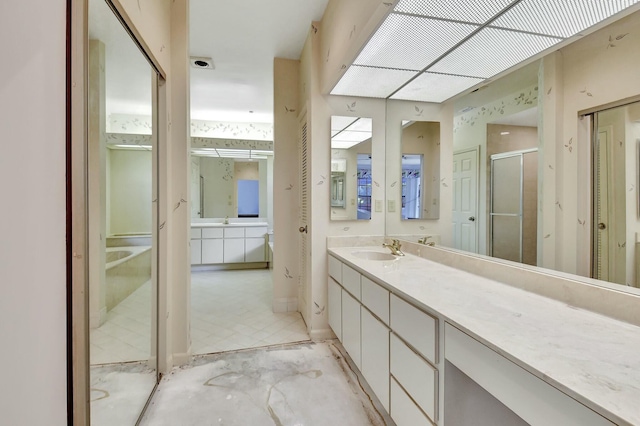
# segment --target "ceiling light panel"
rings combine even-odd
[[[451,0],[445,1],[423,0],[400,0],[393,12],[399,12],[452,20],[483,24],[490,19],[507,6],[514,2],[514,0],[485,0],[481,1],[473,0]]]
[[[483,81],[484,79],[468,77],[443,74],[431,73],[427,72],[422,74],[414,80],[394,94],[391,99],[418,101],[425,102],[442,102],[463,91]]]
[[[419,71],[423,69],[479,27],[475,25],[464,24],[391,13],[364,48],[354,62],[355,65],[361,65],[390,68],[413,70]]]
[[[400,86],[417,74],[417,71],[412,71],[393,69],[367,67],[352,65],[345,73],[331,92],[332,95],[359,96],[377,98],[386,98]]]
[[[441,60],[428,70],[434,72],[470,76],[478,78],[489,78],[517,64],[558,43],[560,39],[492,28],[485,28]]]
[[[331,116],[331,128],[332,136],[340,132],[348,127],[359,118],[357,117],[339,116]]]
[[[569,0],[523,0],[491,24],[493,26],[515,29],[567,38],[576,34],[617,13],[637,3],[640,0],[585,0],[581,1]]]
[[[353,123],[350,124],[346,130],[365,132],[371,134],[372,130],[372,118],[361,117],[356,119]]]

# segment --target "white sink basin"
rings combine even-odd
[[[395,260],[398,258],[390,253],[379,252],[375,251],[356,251],[351,253],[352,255],[361,259],[367,260],[380,261],[388,261]]]

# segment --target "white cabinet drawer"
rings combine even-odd
[[[367,308],[382,320],[385,324],[389,325],[389,298],[390,292],[362,275],[361,280],[361,300],[363,304]]]
[[[191,265],[198,265],[202,263],[201,253],[202,249],[201,244],[201,240],[199,239],[192,239],[190,242],[191,261]]]
[[[392,330],[413,347],[423,356],[432,363],[437,364],[437,320],[433,317],[423,312],[392,294],[390,300],[390,325]]]
[[[411,397],[434,422],[437,421],[436,415],[437,399],[436,385],[437,381],[437,371],[423,359],[403,343],[393,332],[390,339],[391,345],[391,352],[390,371],[394,378],[398,381]]]
[[[191,228],[191,239],[200,239],[202,235],[201,232],[201,228]]]
[[[328,321],[331,328],[334,332],[341,343],[342,341],[342,289],[333,278],[329,277],[328,280]]]
[[[202,238],[222,238],[223,236],[223,229],[221,228],[202,228]]]
[[[362,306],[361,311],[361,359],[362,365],[361,372],[375,394],[387,412],[389,411],[389,329],[366,309]]]
[[[344,288],[354,296],[357,300],[361,300],[360,277],[360,273],[346,265],[342,263],[342,281],[341,283]]]
[[[432,424],[427,418],[392,377],[390,381],[390,415],[396,424],[398,426],[432,426]]]
[[[243,227],[232,227],[228,228],[223,228],[224,234],[224,238],[244,238],[245,234],[245,228]]]
[[[267,227],[246,227],[245,230],[245,237],[250,238],[260,237],[264,237],[267,233]]]
[[[360,321],[361,307],[360,303],[345,291],[342,289],[342,342],[345,349],[356,365],[358,369],[362,370],[361,359],[361,325]]]
[[[337,283],[342,284],[342,263],[337,259],[329,254],[328,259],[328,264],[329,274]]]
[[[245,262],[262,262],[266,261],[265,241],[264,237],[260,237],[256,238],[245,238]]]

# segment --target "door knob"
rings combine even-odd
[[[471,216],[467,219],[472,222],[476,221],[475,220],[475,217],[473,216]]]
[[[307,225],[303,226],[305,227],[300,227],[299,230],[300,233],[307,233]]]
[[[600,230],[604,230],[606,229],[606,225],[603,223],[598,223],[598,229]]]

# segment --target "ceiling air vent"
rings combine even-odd
[[[193,68],[202,69],[208,69],[212,70],[215,69],[214,62],[213,64],[212,58],[206,57],[190,57],[190,63]]]

